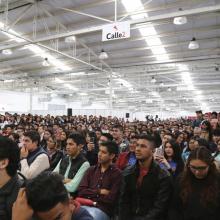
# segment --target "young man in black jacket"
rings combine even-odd
[[[153,159],[154,146],[155,146],[153,137],[146,135],[141,135],[138,139],[135,153],[137,159],[137,163],[133,166],[126,168],[124,172],[124,178],[119,206],[119,220],[162,220],[166,219],[170,197],[172,189],[172,180],[170,174],[166,171],[161,169],[160,167]]]
[[[0,137],[0,219],[3,220],[11,220],[11,212],[12,206],[17,197],[18,193],[19,190],[22,184],[17,175],[17,171],[19,166],[20,156],[19,148],[18,147],[16,143],[9,139],[5,137]]]

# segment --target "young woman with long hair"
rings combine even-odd
[[[174,191],[169,216],[169,220],[219,220],[220,214],[220,178],[210,151],[205,147],[199,147],[192,151],[188,159],[183,173],[177,180],[174,186]]]

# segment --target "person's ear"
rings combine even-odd
[[[81,151],[83,147],[83,144],[79,144],[78,147],[79,150]]]
[[[9,162],[9,160],[8,159],[4,159],[0,161],[0,169],[4,169],[8,166]]]
[[[117,156],[115,154],[110,154],[110,159],[112,160]]]

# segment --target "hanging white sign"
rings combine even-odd
[[[122,39],[129,38],[130,36],[130,23],[126,21],[127,22],[120,22],[114,23],[107,25],[103,26],[102,33],[102,41],[106,41]]]

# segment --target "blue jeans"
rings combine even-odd
[[[95,219],[93,220],[110,220],[110,217],[105,213],[101,210],[95,207],[83,206],[82,207],[88,211],[90,215]]]

